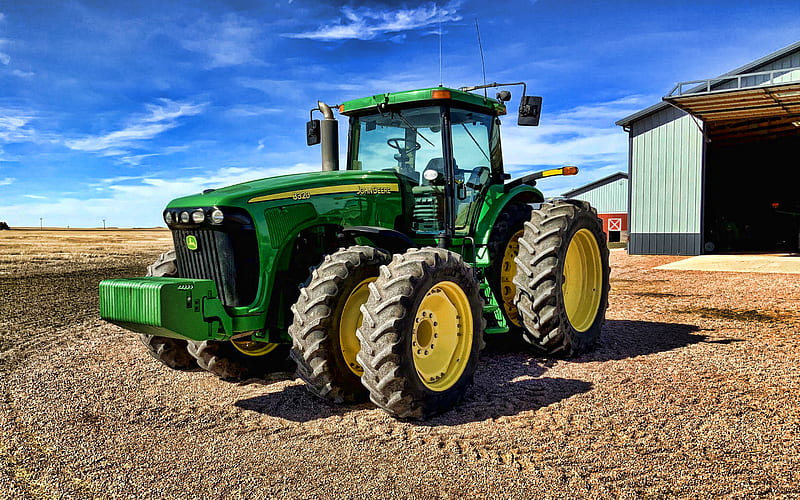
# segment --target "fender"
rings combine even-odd
[[[418,246],[409,236],[396,230],[372,226],[350,226],[343,229],[343,233],[348,236],[354,237],[363,237],[371,241],[376,246],[384,249],[393,254],[398,253],[402,253],[410,248],[414,248]]]
[[[476,245],[483,246],[488,244],[491,231],[498,217],[506,205],[511,202],[527,204],[530,203],[540,203],[544,201],[544,196],[539,190],[529,185],[524,184],[511,187],[506,192],[506,186],[500,185],[491,185],[487,193],[476,225],[475,236]]]

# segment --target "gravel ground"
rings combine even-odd
[[[36,286],[0,275],[5,319],[0,347],[0,498],[514,498],[679,496],[684,497],[800,497],[800,379],[797,368],[800,355],[800,276],[653,270],[677,257],[629,256],[622,251],[612,251],[612,298],[600,345],[591,353],[572,360],[539,359],[512,342],[492,342],[463,405],[425,423],[398,422],[370,404],[331,407],[314,399],[290,373],[275,373],[268,379],[229,384],[205,372],[173,372],[146,355],[133,334],[96,320],[95,286],[100,277],[138,274],[159,252],[135,254],[125,265],[66,273],[48,269]],[[53,303],[49,282],[70,300]],[[23,311],[8,321],[10,297]]]

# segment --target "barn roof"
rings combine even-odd
[[[565,197],[574,197],[608,184],[620,179],[628,179],[628,174],[623,172],[618,172],[613,174],[567,192],[561,195]]]
[[[747,73],[785,57],[790,54],[800,49],[800,41],[799,41],[747,64],[717,77],[716,79],[727,77],[732,77],[741,74]],[[663,101],[630,115],[615,122],[616,125],[625,127],[636,121],[649,115],[662,110],[670,106],[669,103]],[[699,90],[705,86],[699,85],[696,90]],[[720,85],[725,82],[719,82]]]

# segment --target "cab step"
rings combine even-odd
[[[499,326],[495,327],[488,327],[484,329],[484,333],[487,334],[498,334],[507,333],[511,330],[507,327],[504,327]]]

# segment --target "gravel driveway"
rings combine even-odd
[[[612,296],[600,346],[593,352],[571,361],[538,358],[514,342],[491,341],[463,405],[424,424],[396,421],[370,404],[331,407],[314,399],[291,373],[274,373],[270,378],[231,385],[205,372],[173,372],[147,356],[133,334],[97,320],[96,285],[100,278],[140,274],[162,249],[154,244],[152,250],[138,250],[121,264],[70,271],[64,268],[0,277],[0,334],[0,498],[482,498],[683,496],[688,497],[800,496],[800,276],[654,270],[678,257],[631,256],[612,250]]]

